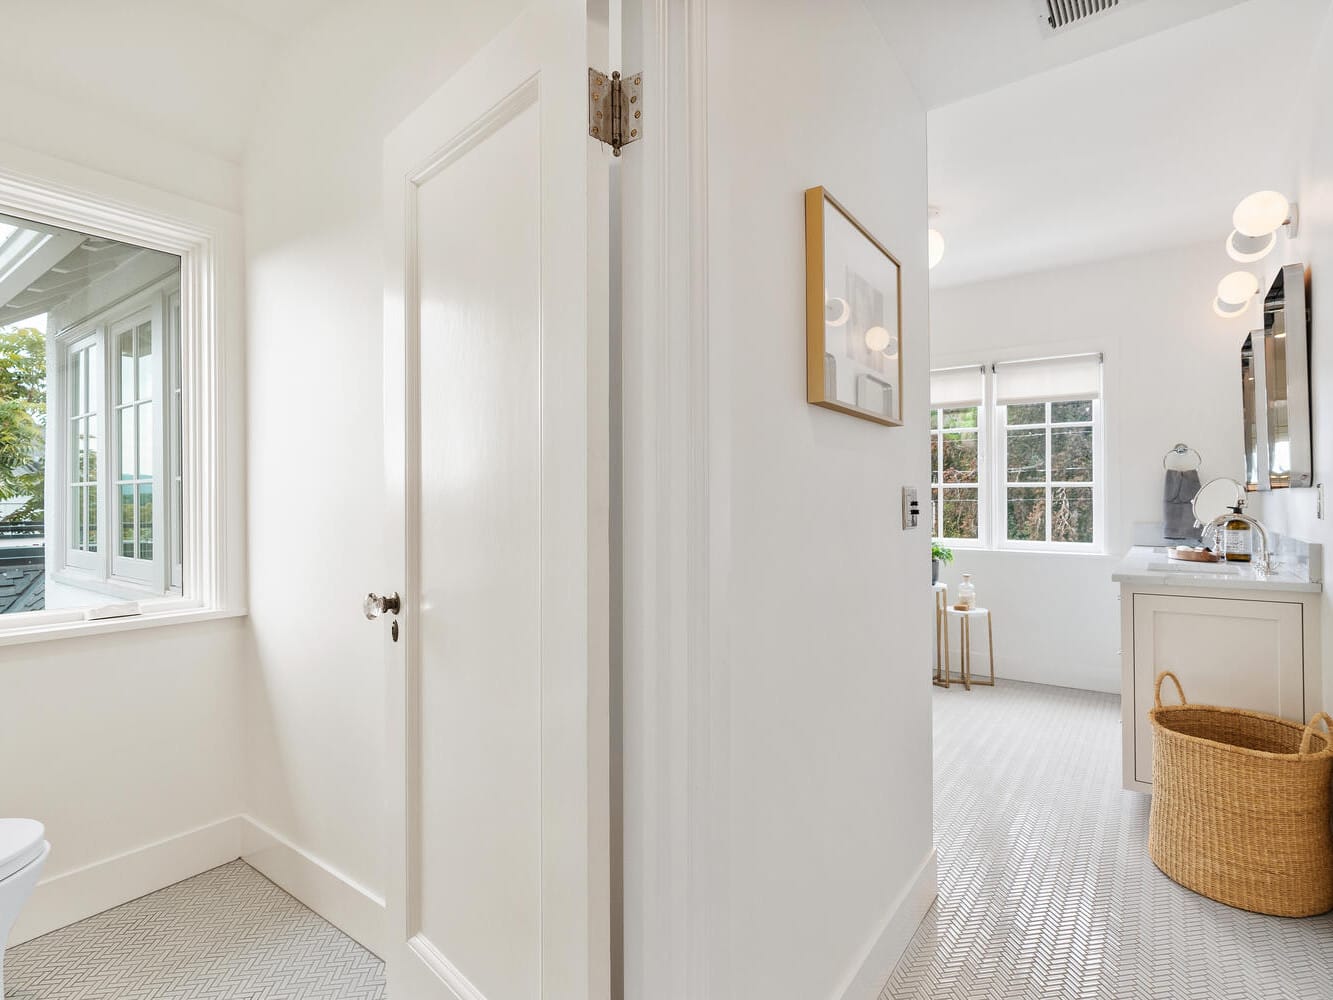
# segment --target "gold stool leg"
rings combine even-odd
[[[995,675],[994,666],[992,613],[987,609],[987,622],[989,655],[990,661],[989,680],[976,680],[972,683],[982,686],[995,686]]]
[[[965,690],[970,691],[972,686],[971,669],[971,640],[970,617],[965,614],[961,620],[962,640],[964,657],[962,667]]]
[[[995,673],[993,643],[993,613],[988,610],[987,615],[988,638],[990,665],[990,686],[995,686]]]
[[[933,683],[946,689],[950,687],[951,667],[949,649],[949,635],[947,613],[938,593],[936,597],[937,655],[937,663],[936,676]]]

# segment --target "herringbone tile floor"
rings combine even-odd
[[[940,893],[883,993],[883,1000],[1046,998],[1141,1000],[1328,1000],[1333,997],[1333,915],[1297,921],[1236,911],[1173,884],[1153,866],[1146,853],[1149,798],[1120,789],[1119,701],[1112,695],[1001,681],[997,688],[935,690],[935,817]]]
[[[5,1000],[381,1000],[385,994],[382,962],[243,862],[235,861],[11,949],[5,956]]]

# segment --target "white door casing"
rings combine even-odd
[[[586,137],[587,16],[582,1],[537,0],[385,139],[387,270],[385,309],[385,415],[391,577],[380,586],[402,592],[399,642],[384,625],[389,773],[388,976],[394,1000],[570,998],[604,997],[609,989],[608,774],[605,359],[589,307],[590,281],[603,288],[606,248],[590,235],[590,179],[591,140]]]

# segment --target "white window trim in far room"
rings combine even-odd
[[[1095,346],[1079,344],[1058,352],[1038,346],[997,351],[982,364],[973,353],[932,358],[932,374],[947,375],[980,369],[982,399],[978,421],[981,430],[978,461],[980,510],[979,539],[934,539],[951,548],[977,551],[1100,556],[1110,550],[1109,526],[1112,522],[1108,509],[1110,491],[1106,489],[1107,456],[1110,452],[1109,438],[1113,431],[1107,420],[1108,371],[1111,362],[1108,353]],[[1093,357],[1099,358],[1101,387],[1093,402],[1093,541],[1089,543],[1009,540],[1007,536],[1007,465],[1004,406],[998,402],[996,366],[1053,361],[1073,361]],[[932,398],[931,409],[950,404],[938,404]]]
[[[949,548],[972,549],[989,549],[989,473],[987,460],[989,451],[989,422],[985,402],[970,403],[931,404],[931,410],[939,414],[937,427],[931,430],[932,437],[938,438],[937,456],[942,467],[945,430],[942,426],[944,410],[976,407],[978,411],[976,435],[977,447],[977,480],[975,485],[978,507],[978,538],[959,538],[934,534],[934,527],[942,526],[944,494],[950,489],[970,489],[972,484],[960,484],[950,487],[936,480],[937,467],[931,469],[931,490],[938,490],[939,506],[932,506],[932,535],[935,541]]]
[[[157,250],[180,257],[182,556],[181,594],[141,600],[138,616],[87,621],[82,610],[29,611],[0,617],[0,645],[87,635],[245,614],[244,516],[243,507],[244,455],[239,394],[225,391],[241,378],[240,223],[236,214],[5,144],[0,145],[0,213]],[[47,433],[64,431],[50,425]]]

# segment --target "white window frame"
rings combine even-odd
[[[1015,425],[1015,429],[1041,427],[1045,432],[1046,478],[1040,481],[1010,484],[1008,476],[1008,438],[1007,405],[993,404],[991,410],[994,415],[996,470],[992,478],[995,497],[993,529],[996,549],[1034,551],[1100,553],[1105,549],[1102,531],[1105,474],[1102,445],[1103,423],[1101,398],[1092,399],[1092,420],[1054,424],[1050,423],[1050,405],[1064,400],[1039,401],[1047,407],[1043,424]],[[1050,480],[1051,436],[1053,427],[1090,427],[1092,431],[1093,478],[1091,483],[1076,483]],[[1093,540],[1087,543],[1055,541],[1051,539],[1051,498],[1053,490],[1062,487],[1091,488],[1093,503]],[[1046,540],[1008,539],[1007,533],[1008,492],[1011,485],[1017,487],[1044,488],[1046,495]]]
[[[936,533],[943,528],[943,495],[945,490],[970,488],[965,485],[947,486],[936,481],[937,468],[931,468],[931,491],[939,489],[940,504],[932,508],[932,537],[934,541],[951,548],[987,549],[990,530],[988,521],[989,501],[987,458],[989,450],[988,414],[985,400],[975,405],[978,412],[977,441],[977,459],[978,477],[976,485],[978,501],[978,537],[974,539],[968,538],[955,538]],[[944,409],[967,409],[967,406],[939,406],[932,404],[931,411],[937,414],[937,427],[930,432],[933,437],[938,439],[938,454],[942,463],[944,430],[942,417]]]
[[[245,615],[244,455],[242,394],[223,390],[242,378],[241,224],[234,213],[14,147],[0,146],[0,213],[180,256],[181,351],[181,594],[140,600],[138,614],[114,619],[90,619],[83,609],[42,610],[0,616],[0,645],[86,635]],[[98,529],[104,540],[108,526],[103,520]]]

